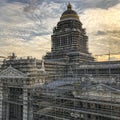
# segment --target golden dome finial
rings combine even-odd
[[[67,6],[67,9],[70,10],[72,9],[72,4],[71,6],[70,1]]]

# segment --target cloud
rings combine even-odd
[[[17,55],[31,55],[31,52],[33,56],[39,57],[40,55],[39,56],[38,52],[35,52],[40,46],[37,46],[39,44],[36,42],[35,41],[39,41],[41,44],[42,40],[47,41],[42,37],[36,37],[39,35],[43,33],[40,33],[38,34],[40,27],[37,31],[35,25],[31,19],[27,18],[22,9],[24,8],[24,4],[18,3],[14,3],[16,4],[8,4],[2,7],[1,8],[0,15],[1,13],[0,24],[0,46],[2,50],[4,50],[5,51],[1,53],[5,55],[6,55],[5,53],[15,52],[19,54]],[[33,43],[29,42],[30,40],[34,41],[34,42],[34,46]],[[36,49],[36,45],[37,47]]]
[[[74,5],[75,9],[78,9],[79,7],[79,10],[83,10],[81,11],[88,9],[96,8],[107,9],[116,5],[120,3],[120,0],[71,0],[63,1],[65,0],[60,0],[61,4],[62,3],[68,4],[66,3],[70,2]],[[54,2],[58,2],[58,0],[54,0]]]
[[[95,35],[97,36],[98,35],[104,35],[108,34],[104,31],[101,31],[99,29]]]
[[[52,34],[52,30],[59,20],[61,15],[66,9],[66,5],[69,1],[59,0],[51,0],[53,1],[45,0],[11,0],[7,1],[3,0],[0,0],[0,34],[0,40],[1,54],[6,54],[14,51],[20,56],[32,55],[34,57],[39,57],[46,53],[46,51],[50,51],[51,39],[50,35]],[[90,52],[94,53],[95,54],[102,53],[106,53],[108,50],[109,45],[108,44],[110,40],[112,44],[110,49],[114,52],[120,51],[119,50],[119,46],[120,44],[119,39],[120,17],[119,7],[120,9],[120,1],[118,0],[95,0],[68,0],[72,2],[73,8],[80,16],[80,20],[82,21],[83,25],[86,29],[89,37],[89,44]]]
[[[40,6],[40,9],[36,9],[33,13],[29,12],[24,12],[24,8],[27,7],[22,3],[16,2],[14,3],[10,3],[5,5],[0,8],[1,9],[0,14],[1,14],[0,23],[0,32],[0,48],[5,51],[1,51],[1,54],[6,55],[9,53],[14,52],[14,51],[20,56],[32,55],[34,57],[39,57],[39,58],[48,51],[50,50],[50,34],[52,34],[52,30],[51,26],[54,26],[53,17],[49,15],[57,15],[53,13],[53,9],[57,9],[55,7],[51,8],[53,6],[49,5],[49,14],[46,10],[46,14],[44,14],[45,6],[46,6],[44,2],[44,5]],[[43,14],[40,13],[43,12]]]
[[[102,9],[98,8],[94,9],[86,9],[83,14],[79,15],[81,16],[81,21],[83,21],[83,24],[86,29],[87,27],[87,31],[89,38],[89,47],[91,52],[95,54],[99,54],[101,53],[105,54],[106,53],[110,50],[112,51],[110,52],[119,52],[120,40],[120,22],[119,24],[120,18],[120,14],[119,7],[120,9],[120,4],[117,5],[112,7],[108,9]]]

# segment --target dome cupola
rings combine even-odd
[[[79,20],[79,16],[77,14],[73,9],[72,11],[72,5],[69,3],[67,6],[67,10],[64,12],[63,13],[60,19],[61,20],[74,19]]]

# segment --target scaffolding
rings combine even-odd
[[[81,70],[78,64],[76,67],[76,69],[71,66],[73,65],[67,65],[68,69],[69,69],[64,78],[60,79],[56,77],[56,80],[52,81],[37,89],[31,92],[32,101],[33,109],[33,116],[34,120],[120,120],[120,83],[119,70],[116,70],[116,74],[112,74],[107,72],[102,74],[98,72],[101,67],[96,67],[97,74],[92,73],[92,71],[88,70],[86,66],[83,70],[84,74],[78,74]],[[112,67],[111,67],[107,69],[112,72]],[[104,67],[103,65],[103,69],[106,69],[105,65]],[[113,64],[118,64],[117,62]],[[107,62],[106,65],[108,64]],[[116,68],[117,69],[120,67]]]
[[[33,108],[33,116],[34,120],[120,120],[120,61],[95,62],[93,57],[91,55],[88,50],[88,37],[85,30],[82,26],[82,24],[76,12],[72,10],[72,6],[68,3],[67,9],[61,16],[60,20],[57,24],[53,31],[53,35],[51,37],[52,46],[51,48],[51,52],[47,53],[45,57],[45,63],[49,68],[45,70],[48,72],[48,78],[46,83],[38,87],[33,90],[31,88],[31,97]],[[52,61],[52,66],[50,62],[46,63],[46,61]]]

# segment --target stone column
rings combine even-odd
[[[28,118],[29,116],[29,120],[33,120],[33,112],[32,105],[29,105],[29,111],[28,109],[29,113],[29,114]]]
[[[28,93],[27,95],[28,91],[27,88],[26,81],[24,81],[23,90],[23,120],[28,120]]]
[[[2,106],[3,102],[2,104],[3,96],[3,87],[1,79],[0,82],[0,120],[2,120]]]
[[[6,103],[6,120],[9,120],[9,103]]]

